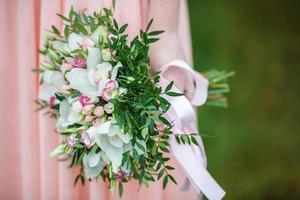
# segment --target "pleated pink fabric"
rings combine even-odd
[[[15,200],[19,199],[30,200],[60,200],[79,199],[102,200],[119,199],[117,192],[113,195],[108,189],[107,184],[101,181],[94,183],[89,183],[84,186],[73,186],[74,177],[78,174],[76,169],[71,170],[67,168],[67,163],[60,163],[49,158],[49,154],[59,141],[59,136],[54,131],[55,120],[51,119],[42,112],[36,112],[36,105],[34,101],[38,93],[38,76],[32,73],[31,69],[37,67],[39,61],[38,48],[42,46],[43,36],[47,34],[46,30],[53,24],[62,29],[62,22],[55,13],[67,14],[72,5],[76,11],[86,8],[88,12],[98,11],[104,6],[110,7],[111,0],[73,0],[69,1],[47,0],[0,0],[0,103],[0,200]],[[182,193],[181,189],[186,178],[180,167],[173,158],[171,164],[177,168],[174,175],[179,185],[169,184],[166,190],[162,190],[161,182],[151,184],[149,188],[142,187],[138,193],[138,182],[125,183],[123,199],[128,200],[141,199],[145,200],[180,199],[197,199],[198,195],[191,189]],[[115,12],[115,16],[120,23],[129,23],[128,33],[132,39],[147,22],[148,0],[118,0]],[[179,29],[180,40],[189,63],[192,63],[190,36],[186,2],[182,0],[180,12]]]

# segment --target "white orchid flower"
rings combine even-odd
[[[62,131],[62,130],[67,128],[68,126],[77,122],[80,122],[81,118],[81,111],[83,107],[82,106],[79,101],[77,101],[71,104],[66,100],[63,100],[60,104],[59,113],[60,111],[60,116],[57,122],[56,127],[57,129]]]
[[[99,175],[106,164],[101,155],[101,152],[97,153],[96,153],[92,151],[87,154],[85,153],[83,157],[83,160],[84,174],[87,179],[95,177]]]
[[[91,64],[88,64],[88,69],[77,68],[73,68],[71,71],[66,74],[66,78],[70,83],[71,88],[75,89],[79,91],[84,95],[94,99],[98,96],[102,96],[107,101],[112,97],[112,93],[116,90],[118,86],[115,80],[119,69],[123,65],[119,62],[114,68],[109,62],[103,62],[102,64],[96,64],[93,68]],[[98,60],[93,58],[92,61],[88,61],[88,63],[96,63]]]
[[[44,72],[42,77],[43,81],[43,83],[40,87],[40,90],[38,98],[45,101],[49,103],[51,97],[55,95],[55,93],[61,90],[62,86],[66,85],[66,82],[62,73],[58,71],[54,71],[48,70]]]
[[[130,147],[130,140],[131,138],[129,134],[126,134],[122,133],[121,129],[116,125],[112,124],[112,121],[108,121],[100,125],[94,126],[89,129],[89,134],[101,149],[112,165],[114,173],[115,172],[117,172],[122,163],[123,153],[128,150],[128,147]]]

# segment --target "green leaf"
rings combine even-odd
[[[137,147],[143,151],[144,153],[146,151],[145,147],[139,143],[137,141],[136,143]]]
[[[33,71],[31,72],[38,73],[43,73],[45,71],[43,69],[35,68],[31,70]]]
[[[142,129],[141,134],[144,139],[146,139],[149,133],[149,131],[148,127],[146,127]]]
[[[160,30],[162,31],[153,31],[148,33],[149,36],[155,36],[165,32],[166,31]]]
[[[138,162],[139,158],[139,157],[138,153],[136,149],[133,149],[133,157],[136,162]]]
[[[165,171],[163,168],[162,171],[161,169],[157,176],[157,180],[159,180],[163,175]]]
[[[128,25],[129,24],[125,24],[120,28],[119,33],[120,34],[122,34],[126,29]]]
[[[121,199],[123,192],[123,186],[121,182],[119,182],[118,187],[119,196]]]
[[[116,20],[114,18],[113,23],[116,30],[119,30],[118,24]]]
[[[176,135],[175,138],[178,144],[181,144],[180,137],[181,136]]]
[[[169,166],[164,167],[169,170],[174,170],[176,168]]]
[[[170,92],[166,92],[167,95],[172,96],[182,96],[183,94],[182,93]]]
[[[117,36],[118,34],[118,33],[115,29],[111,28],[109,28],[109,30],[113,35]]]
[[[158,38],[148,38],[148,43],[154,43],[160,39]]]
[[[58,29],[53,25],[51,26],[54,33],[58,35],[60,35],[60,33]]]
[[[171,90],[172,87],[174,83],[174,81],[171,81],[168,85],[165,90],[165,92],[169,92],[167,91]]]
[[[114,10],[116,5],[116,0],[112,0],[112,6]]]
[[[171,181],[177,185],[177,183],[174,177],[170,175],[167,176],[171,179]]]
[[[70,20],[66,17],[63,15],[57,13],[57,17],[58,16],[62,19],[69,22]]]
[[[80,174],[78,175],[77,175],[74,181],[74,185],[75,187],[80,179],[81,182],[83,186],[85,182],[85,181],[84,177]]]
[[[199,145],[195,137],[191,137],[191,139],[192,143],[198,146],[199,146]]]
[[[168,178],[170,178],[166,175],[164,178],[163,183],[163,189],[165,189],[168,182]]]
[[[69,27],[67,26],[65,26],[64,30],[64,34],[67,39],[69,35]]]
[[[148,24],[146,28],[146,32],[148,32],[153,22],[153,19],[151,19]]]
[[[169,153],[168,147],[167,149],[165,146],[159,146],[160,149],[164,152]]]

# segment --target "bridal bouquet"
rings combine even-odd
[[[171,106],[169,99],[182,97],[182,93],[174,88],[173,81],[162,87],[160,83],[161,79],[160,72],[152,74],[150,70],[149,59],[149,45],[160,39],[156,37],[164,31],[150,31],[152,19],[144,31],[140,30],[140,35],[135,37],[132,41],[128,41],[125,32],[127,24],[120,26],[114,18],[110,9],[104,8],[101,12],[88,16],[83,12],[77,13],[72,9],[67,17],[58,14],[64,22],[63,32],[52,26],[52,34],[46,37],[43,48],[39,51],[45,59],[40,63],[41,68],[33,70],[41,74],[41,84],[38,102],[41,108],[48,108],[51,116],[57,119],[56,129],[64,138],[53,151],[50,156],[63,160],[71,158],[70,167],[80,166],[80,174],[76,177],[75,182],[89,180],[100,177],[104,180],[109,182],[109,186],[112,191],[118,186],[120,195],[123,190],[122,184],[136,178],[141,185],[148,185],[150,181],[155,181],[163,177],[163,189],[169,181],[176,182],[172,174],[173,167],[168,164],[169,142],[170,138],[175,138],[177,142],[183,145],[199,145],[197,141],[198,134],[182,134],[173,131],[174,121],[166,115]],[[209,98],[212,104],[225,103],[224,98],[218,95],[228,91],[228,85],[223,83],[228,76],[226,72],[212,71],[206,74],[210,82],[209,86],[211,94]]]

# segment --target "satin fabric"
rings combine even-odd
[[[101,181],[94,183],[89,183],[84,186],[77,185],[74,189],[73,182],[78,170],[66,168],[68,163],[59,163],[49,157],[50,151],[56,146],[60,139],[54,131],[55,120],[48,118],[43,111],[36,112],[37,106],[34,102],[38,93],[38,76],[32,73],[30,69],[38,67],[39,57],[38,50],[42,45],[43,37],[52,24],[62,29],[62,22],[55,13],[67,14],[72,4],[75,10],[87,8],[89,13],[111,4],[109,0],[77,0],[69,1],[47,0],[7,0],[0,0],[0,7],[0,92],[0,112],[1,116],[0,125],[0,199],[24,199],[28,200],[43,199],[91,199],[119,199],[116,191],[113,195],[107,188],[107,184]],[[161,182],[151,184],[149,188],[142,187],[138,193],[138,184],[134,181],[125,185],[123,199],[146,199],[197,199],[198,195],[192,188],[182,193],[181,188],[185,182],[185,175],[174,158],[170,164],[176,168],[174,175],[179,184],[177,186],[171,183],[163,192]],[[115,16],[120,23],[129,23],[128,32],[131,38],[138,33],[139,29],[145,26],[147,22],[148,0],[117,0]],[[182,0],[179,16],[179,31],[180,41],[187,59],[190,65],[192,61],[188,19],[186,2]]]

